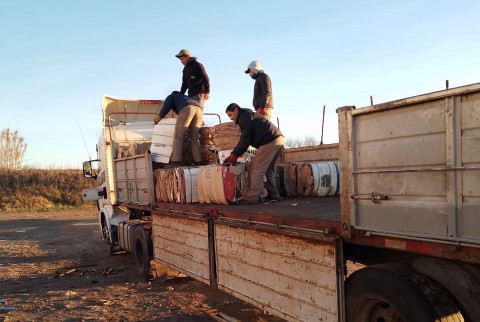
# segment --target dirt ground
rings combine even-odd
[[[30,213],[10,214],[0,213],[0,321],[99,321],[203,321],[224,320],[257,321],[282,321],[265,312],[227,294],[211,288],[207,285],[187,277],[177,277],[163,282],[159,280],[145,281],[140,277],[135,275],[133,257],[125,254],[111,255],[101,239],[95,211],[72,211],[52,213]],[[15,310],[2,312],[2,307],[14,307]]]

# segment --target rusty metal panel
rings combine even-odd
[[[351,222],[355,228],[377,232],[417,237],[423,237],[480,244],[480,85],[472,85],[466,87],[383,104],[352,111],[352,162],[353,184],[350,190]]]
[[[155,260],[163,264],[180,271],[196,279],[208,284],[210,283],[208,236],[208,225],[206,221],[191,219],[185,219],[177,217],[163,216],[159,214],[153,214],[153,230],[154,256]]]
[[[273,314],[290,321],[337,321],[338,317],[335,260],[335,246],[333,242],[309,240],[291,236],[264,232],[252,229],[216,224],[215,229],[215,241],[218,287],[223,290],[255,305],[262,307]]]

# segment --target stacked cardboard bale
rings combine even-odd
[[[212,165],[197,167],[180,167],[168,169],[158,169],[154,171],[155,185],[155,198],[157,202],[184,203],[192,203],[197,202],[204,203],[227,204],[242,199],[247,188],[246,169],[246,164],[239,164],[230,166]]]
[[[179,168],[163,169],[157,169],[154,174],[155,182],[155,199],[160,202],[183,203],[193,203],[198,202],[197,181],[198,168],[190,167],[177,167]]]
[[[203,161],[211,165],[198,168],[189,168],[159,169],[155,171],[156,187],[156,200],[162,202],[187,203],[192,202],[226,204],[242,199],[248,187],[248,168],[256,152],[252,147],[242,156],[237,161],[242,163],[234,166],[218,165],[213,164],[223,161],[218,156],[228,156],[240,140],[241,132],[239,126],[232,122],[218,124],[213,127],[203,127],[200,131],[200,143],[202,147],[202,155]],[[278,181],[278,187],[282,196],[312,196],[318,194],[318,180],[314,181],[318,175],[313,172],[312,167],[319,167],[297,162],[290,162],[276,165]],[[190,139],[188,130],[184,142],[184,164],[191,163]]]
[[[200,203],[228,204],[228,203],[225,197],[224,183],[223,178],[227,167],[219,165],[211,165],[207,166],[203,166],[199,168],[198,178],[197,183],[198,199]]]
[[[173,188],[175,180],[174,175],[174,169],[158,169],[154,171],[155,187],[155,197],[156,201],[165,202],[174,202],[174,198],[175,192],[174,194]]]
[[[214,140],[215,130],[213,127],[202,127],[200,130],[200,141],[202,157],[202,161],[208,164],[214,164],[219,162],[218,155],[216,151]]]
[[[248,172],[250,167],[250,163],[243,163],[241,164],[231,165],[228,167],[228,171],[226,175],[225,185],[226,197],[229,202],[235,202],[239,200],[244,199],[248,188]],[[232,187],[228,186],[232,184]]]
[[[276,164],[277,184],[279,191],[282,196],[301,196],[301,197],[334,195],[339,193],[339,173],[338,162],[289,162],[289,163]]]
[[[285,190],[287,194],[286,196],[298,196],[298,167],[300,163],[295,162],[291,162],[286,164],[285,172],[284,181]]]
[[[286,163],[280,163],[275,165],[276,176],[277,182],[277,188],[279,192],[282,197],[286,197],[289,196],[288,189],[288,185],[285,184],[287,176],[288,176],[288,164]]]
[[[238,144],[241,135],[241,131],[239,126],[233,122],[224,122],[226,123],[221,123],[214,126],[214,142],[215,146],[218,151],[231,150]]]
[[[159,122],[154,128],[154,134],[152,142],[152,161],[165,164],[169,163],[173,150],[173,144],[175,132],[176,118],[172,118],[166,117]],[[184,136],[182,151],[182,158],[181,163],[185,165],[190,165],[194,163],[191,147],[192,138],[190,129],[187,129]],[[207,161],[202,158],[202,161]]]
[[[275,165],[275,168],[277,176],[277,187],[279,191],[281,196],[286,197],[298,196],[298,167],[299,163],[295,162],[289,162],[287,163],[280,163]]]
[[[239,126],[233,122],[220,123],[222,124],[215,125],[214,130],[214,143],[216,148],[218,152],[219,162],[222,163],[225,158],[229,156],[232,151],[237,145],[239,142],[241,134],[241,131]],[[243,155],[238,158],[237,162],[252,162],[253,159],[256,153],[256,149],[250,146],[249,146],[247,150]]]
[[[214,129],[210,127],[203,127],[200,129],[199,140],[201,148],[202,163],[211,164],[218,163],[218,158],[213,140],[214,133]],[[191,146],[192,138],[190,128],[185,133],[182,150],[183,150],[181,163],[185,165],[191,165],[194,161]]]
[[[321,196],[334,195],[339,193],[339,171],[338,162],[313,162],[309,163],[302,163],[298,168],[298,191],[300,196]]]
[[[245,164],[238,164],[229,166],[215,165],[202,166],[199,169],[197,180],[198,201],[201,203],[226,204],[234,202],[242,199],[247,188],[246,169]]]

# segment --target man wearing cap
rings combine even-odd
[[[249,187],[246,193],[246,197],[238,202],[238,204],[256,204],[261,203],[266,200],[275,201],[282,200],[278,190],[275,169],[275,163],[283,150],[284,142],[284,137],[278,128],[263,116],[248,109],[242,108],[234,102],[226,108],[226,113],[230,120],[238,124],[241,130],[241,134],[239,142],[232,152],[231,155],[224,160],[224,164],[231,164],[236,163],[238,157],[242,155],[250,145],[258,149],[249,171]],[[266,188],[265,190],[263,177],[266,176]]]
[[[271,85],[271,81],[269,77],[263,70],[261,66],[259,61],[255,60],[249,64],[247,70],[244,72],[248,74],[255,80],[253,102],[253,106],[256,112],[262,114],[269,120],[271,119],[273,112],[273,97]]]
[[[209,94],[210,90],[209,79],[207,74],[202,64],[198,62],[196,57],[191,57],[189,50],[183,48],[176,56],[181,62],[184,66],[183,72],[182,83],[180,92],[184,94],[188,91],[188,96],[196,100],[200,103],[200,107],[203,109],[205,100],[209,100]]]

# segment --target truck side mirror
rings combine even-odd
[[[92,162],[95,162],[98,166],[98,160],[91,160],[89,161],[84,161],[83,164],[83,176],[86,178],[91,178],[96,179],[98,175],[98,168],[95,168],[92,164]]]

